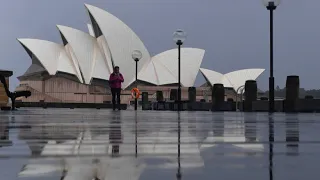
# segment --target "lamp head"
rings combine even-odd
[[[277,6],[279,6],[281,2],[281,0],[263,0],[264,5],[266,6],[268,10],[275,10]]]
[[[142,58],[142,54],[141,51],[137,50],[134,50],[132,53],[132,58],[134,61],[138,61]]]
[[[179,29],[173,33],[173,37],[174,43],[175,41],[177,45],[182,45],[185,40],[187,36],[187,33],[184,31],[180,29]]]

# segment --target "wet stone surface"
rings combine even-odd
[[[198,179],[204,180],[219,179],[229,180],[238,179],[254,180],[275,179],[288,179],[292,180],[311,179],[318,179],[320,172],[318,168],[320,145],[319,137],[320,133],[319,114],[280,114],[227,112],[223,113],[201,112],[192,112],[130,111],[117,111],[89,109],[21,109],[13,112],[0,112],[0,175],[8,180],[24,179],[29,180],[74,180],[91,180],[95,178],[110,180],[118,179],[122,180],[177,179],[189,180]]]

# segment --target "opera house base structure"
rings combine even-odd
[[[131,89],[137,86],[141,92],[148,92],[148,101],[156,101],[156,91],[163,91],[163,101],[169,100],[172,89],[176,89],[178,82],[178,49],[173,49],[151,56],[148,50],[135,32],[118,18],[104,10],[85,3],[91,22],[88,26],[88,33],[67,26],[57,25],[57,28],[62,40],[61,44],[56,43],[45,40],[33,39],[17,39],[32,60],[32,64],[22,76],[18,77],[20,84],[16,90],[26,90],[31,91],[32,96],[28,98],[19,98],[20,102],[26,103],[30,102],[59,103],[94,103],[107,104],[111,102],[111,95],[108,80],[115,66],[119,66],[124,78],[121,104],[129,104],[134,100],[131,95]],[[206,69],[200,69],[205,53],[205,49],[191,48],[181,48],[181,72],[182,100],[188,100],[188,88],[193,87],[197,76],[199,69],[207,81],[208,86],[197,87],[196,92],[196,102],[201,100],[209,102],[211,98],[211,91],[210,86],[216,83],[221,83],[227,88],[226,95],[226,99],[230,98],[235,99],[236,91],[245,84],[246,80],[255,80],[265,69],[248,69],[232,72],[224,75],[220,73]],[[138,82],[135,84],[135,63],[132,57],[132,52],[136,50],[142,51],[142,57],[139,61],[138,66]]]

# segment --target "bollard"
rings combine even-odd
[[[299,125],[299,120],[297,116],[299,116],[296,114],[286,114],[286,138],[287,154],[290,155],[298,155],[299,151],[299,142],[300,138]]]
[[[161,91],[156,91],[156,98],[157,102],[162,101],[164,101],[163,94],[163,92]]]
[[[190,112],[191,111],[193,110],[192,106],[193,107],[192,105],[196,102],[196,88],[194,87],[189,87],[188,90],[188,100],[189,100],[187,108]]]
[[[299,76],[298,76],[292,75],[294,76],[287,76],[286,87],[286,91],[285,108],[285,112],[296,112],[297,108],[297,101],[299,97]]]
[[[148,93],[149,92],[142,92],[142,110],[148,110],[149,108]]]
[[[171,89],[170,92],[170,100],[177,101],[178,99],[178,90],[176,89]]]
[[[216,114],[212,117],[213,123],[213,137],[224,137],[225,123],[224,116],[224,112],[220,112],[218,113],[214,113]]]
[[[222,84],[214,84],[214,85],[212,89],[212,111],[220,111],[224,109],[222,109],[224,102],[224,98],[225,92],[224,85]]]
[[[243,110],[246,112],[251,112],[253,111],[253,107],[252,106],[253,102],[257,100],[257,85],[256,81],[252,80],[248,80],[247,82],[246,80],[245,87],[245,93],[244,91],[245,97],[244,106]]]
[[[245,134],[246,142],[255,142],[257,139],[257,114],[253,113],[244,113],[244,118],[245,130]]]
[[[297,116],[297,114],[286,114],[286,138],[287,146],[298,146],[299,138],[299,120]]]
[[[188,98],[190,103],[196,102],[196,88],[194,87],[189,87],[188,90]]]

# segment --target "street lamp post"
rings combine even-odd
[[[178,166],[177,175],[176,173],[177,180],[181,180],[182,175],[181,172],[181,124],[180,111],[178,111]]]
[[[142,58],[142,54],[141,51],[137,50],[134,50],[132,53],[132,59],[135,61],[136,65],[135,80],[135,85],[137,89],[138,83],[138,61]],[[138,103],[137,102],[138,100],[135,96],[135,110],[137,110],[137,105]]]
[[[273,66],[273,13],[274,11],[280,3],[280,0],[263,0],[264,4],[266,7],[270,12],[270,68],[269,87],[269,112],[274,112],[274,85]]]
[[[178,111],[182,110],[181,109],[181,61],[181,47],[186,38],[187,34],[183,30],[179,29],[178,30],[174,32],[173,36],[173,40],[175,41],[178,46]]]

